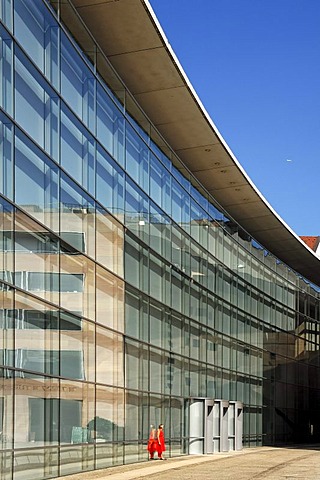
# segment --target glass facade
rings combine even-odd
[[[320,440],[319,396],[319,291],[269,253],[237,225],[195,181],[149,123],[77,17],[70,3],[40,0],[3,0],[0,4],[0,448],[0,469],[3,480],[53,478],[72,473],[145,460],[150,423],[165,425],[169,456],[188,454],[188,401],[194,397],[232,400],[244,403],[243,443],[249,446]],[[70,18],[81,32],[79,45],[63,24]]]

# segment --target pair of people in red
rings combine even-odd
[[[163,424],[160,424],[157,430],[155,426],[151,425],[151,428],[148,442],[147,449],[149,453],[149,460],[154,460],[154,455],[156,451],[160,460],[166,460],[163,456],[163,452],[166,450],[164,433],[163,428]]]

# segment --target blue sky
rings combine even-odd
[[[320,227],[318,194],[320,185],[320,0],[149,0],[173,49],[203,104],[232,151],[265,198],[291,228],[299,235],[320,235]]]

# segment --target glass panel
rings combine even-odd
[[[177,354],[181,354],[182,352],[182,347],[183,331],[184,325],[183,318],[178,315],[174,314],[172,314],[171,321],[170,340],[168,341],[168,345],[170,348],[170,350]]]
[[[58,168],[50,161],[28,140],[22,134],[18,133],[16,138],[15,149],[15,199],[16,203],[28,212],[32,216],[55,231],[58,231],[59,218],[57,214],[58,210]]]
[[[4,24],[11,30],[12,30],[12,0],[3,0],[0,5],[0,17]]]
[[[59,338],[57,314],[58,312],[51,307],[25,294],[16,292],[16,296],[15,309],[8,312],[9,328],[15,328],[15,352],[7,351],[11,366],[25,370],[25,372],[16,372],[16,376],[20,378],[37,378],[34,372],[45,373],[58,376],[60,372]],[[68,365],[61,363],[61,370]],[[68,359],[61,358],[61,362]]]
[[[171,301],[172,308],[179,312],[183,311],[182,310],[182,294],[183,292],[182,287],[183,283],[183,279],[182,275],[177,272],[173,270],[172,269],[171,276],[171,293],[172,303]]]
[[[123,357],[123,347],[122,336],[102,327],[97,326],[96,335],[96,362],[97,367],[96,376],[96,381],[99,383],[118,386],[124,386]]]
[[[28,2],[24,0],[14,3],[14,14],[15,36],[40,70],[45,73],[54,85],[57,86],[58,78],[58,27],[52,15],[43,3]]]
[[[92,72],[86,65],[66,35],[61,31],[61,93],[64,99],[77,115],[81,119],[89,124],[92,117],[90,111],[94,108],[93,103],[94,81]]]
[[[13,274],[14,270],[14,234],[13,213],[13,208],[10,204],[0,197],[0,279],[4,280],[10,283],[14,282]]]
[[[67,381],[61,381],[60,394],[59,416],[60,424],[60,429],[59,434],[61,447],[60,452],[60,475],[65,475],[77,472],[92,470],[94,467],[94,447],[91,443],[91,431],[90,427],[95,415],[95,390],[94,385]]]
[[[149,229],[149,238],[147,242],[150,247],[161,255],[166,256],[166,249],[164,245],[166,238],[166,229],[168,229],[170,224],[170,219],[152,202],[150,202]]]
[[[182,225],[182,215],[184,207],[184,203],[191,200],[187,197],[187,194],[183,188],[178,184],[179,183],[172,178],[172,217],[175,222]],[[182,226],[188,231],[189,230],[189,226],[187,222],[190,222],[190,213],[189,218],[183,219],[185,220]]]
[[[122,390],[109,387],[105,387],[98,385],[96,391],[96,413],[94,427],[96,449],[96,468],[102,468],[123,463],[123,453],[120,441],[124,438],[125,419],[124,414],[124,394]],[[119,444],[116,443],[112,444],[112,442],[119,442]]]
[[[159,206],[162,206],[162,189],[164,184],[164,180],[165,176],[169,174],[165,168],[153,154],[151,154],[150,161],[150,196],[155,203]]]
[[[50,378],[40,377],[35,376],[33,379],[24,378],[23,374],[21,378],[15,378],[16,388],[15,415],[15,434],[14,436],[16,448],[29,448],[44,445],[52,445],[59,443],[59,419],[58,415],[59,391],[59,385],[58,380]]]
[[[0,94],[0,105],[8,114],[12,115],[13,111],[13,68],[13,55],[12,42],[11,38],[6,31],[1,25],[0,27],[0,75],[1,79]],[[0,8],[1,11],[1,5]]]
[[[200,231],[202,222],[204,221],[205,215],[203,211],[200,207],[195,201],[194,199],[191,199],[190,204],[190,209],[191,231],[191,236],[198,242],[200,242]]]
[[[101,267],[96,266],[96,321],[103,325],[117,330],[123,333],[124,329],[124,286],[123,282]]]
[[[35,292],[40,296],[55,303],[59,303],[58,289],[56,283],[59,272],[59,248],[58,239],[23,213],[18,210],[15,217],[15,249],[16,253],[15,258],[15,284],[21,288]]]
[[[34,446],[29,450],[16,450],[14,453],[14,478],[17,479],[22,478],[25,480],[32,480],[37,479],[41,480],[44,478],[56,477],[58,474],[58,448],[34,448]]]
[[[162,358],[161,351],[157,349],[151,347],[150,352],[150,372],[152,372],[152,378],[150,384],[150,392],[156,392],[160,393],[161,392],[162,382]]]
[[[139,343],[127,340],[125,344],[125,366],[126,364],[125,370],[126,388],[130,388],[139,389],[139,359],[140,355],[139,348]]]
[[[110,270],[123,277],[124,238],[123,227],[105,210],[97,206],[96,213],[96,260]]]
[[[102,144],[111,155],[122,165],[124,160],[124,118],[122,114],[116,106],[104,88],[98,83],[97,86],[97,137]]]
[[[56,129],[48,129],[46,123],[48,118],[55,123],[52,124],[56,126],[58,122],[57,111],[49,100],[57,96],[49,88],[40,75],[31,64],[26,61],[18,49],[16,49],[17,55],[15,61],[15,114],[16,120],[27,133],[43,148],[45,148],[45,132],[49,134],[53,134],[57,141]],[[51,142],[46,142],[48,146]],[[54,152],[57,152],[55,147]]]
[[[147,194],[149,191],[149,150],[146,144],[139,137],[130,125],[126,123],[126,170],[128,173]]]
[[[163,287],[164,271],[164,266],[160,259],[150,253],[149,262],[150,288],[150,295],[154,298],[160,301],[165,301],[165,292]]]
[[[132,181],[127,178],[126,185],[126,207],[125,225],[133,232],[143,240],[148,242],[149,234],[149,200],[144,193],[137,188]]]
[[[12,420],[13,416],[13,407],[14,399],[12,374],[8,368],[0,368],[0,450],[11,449],[13,444],[13,424]],[[13,307],[13,290],[5,290],[4,286],[0,283],[0,303],[1,307],[0,312],[0,366],[8,365],[8,357],[6,353],[13,350],[14,340],[13,330],[7,329],[7,323],[8,313]],[[9,462],[9,458],[3,453],[3,464],[2,469],[5,479],[10,477],[11,466]]]
[[[0,462],[1,466],[2,480],[12,480],[12,474],[13,476],[12,470],[13,466],[12,463],[12,452],[9,450],[0,450]]]
[[[76,118],[76,117],[69,112],[67,108],[63,106],[61,116],[61,153],[60,162],[62,167],[81,185],[92,194],[94,194],[95,156],[95,141]]]
[[[70,180],[67,176],[63,174],[61,180],[61,204],[60,227],[60,234],[62,239],[71,244],[74,248],[78,248],[81,244],[81,250],[94,258],[95,252],[95,206],[94,201]],[[82,236],[82,241],[79,241],[79,236]]]
[[[198,320],[199,320],[200,302],[200,290],[196,285],[192,284],[191,283],[190,292],[190,315],[193,319]]]
[[[192,322],[190,325],[190,357],[194,359],[199,359],[200,357],[200,338],[199,327],[196,323]]]
[[[198,362],[190,361],[190,369],[189,373],[190,385],[190,396],[199,396],[200,392],[199,391],[199,386],[200,378],[199,373],[200,369],[200,365]]]
[[[183,363],[180,357],[172,356],[168,359],[170,367],[168,370],[167,378],[168,382],[168,386],[169,390],[172,395],[182,395],[182,377],[183,379],[182,371]]]
[[[171,203],[172,198],[171,193],[171,182],[172,180],[168,172],[166,175],[164,171],[164,175],[162,177],[162,193],[161,208],[165,211],[163,212],[167,213],[170,217],[172,213],[172,207]]]
[[[136,292],[128,288],[126,289],[125,300],[125,334],[140,339],[140,296]]]
[[[97,165],[96,188],[97,200],[107,209],[112,213],[124,224],[124,173],[112,158],[98,145],[97,152]]]
[[[94,263],[81,255],[76,255],[60,254],[60,276],[58,280],[60,281],[60,286],[57,290],[57,294],[60,289],[60,303],[62,307],[67,309],[72,312],[79,312],[80,315],[95,320],[95,272]]]
[[[95,380],[95,329],[93,324],[83,320],[77,319],[80,328],[69,329],[71,328],[64,329],[64,316],[62,316],[60,320],[60,325],[61,329],[60,336],[60,360],[61,364],[60,369],[60,376],[67,377],[74,379],[93,381]],[[73,321],[77,321],[75,317]]]
[[[126,281],[138,288],[140,287],[140,270],[141,256],[140,251],[141,247],[136,243],[135,239],[127,234],[125,237],[125,277]]]
[[[149,312],[150,324],[150,344],[161,347],[162,345],[162,331],[164,316],[164,311],[159,304],[159,306],[150,302]]]
[[[13,127],[11,123],[5,116],[0,113],[0,156],[2,160],[0,167],[0,192],[7,196],[9,199],[13,199],[13,133]]]
[[[126,411],[125,440],[125,462],[130,463],[137,462],[139,459],[138,432],[141,431],[140,423],[141,401],[142,399],[140,395],[134,392],[128,392],[126,395],[126,405],[125,403]]]

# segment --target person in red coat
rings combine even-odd
[[[154,458],[154,453],[159,450],[158,449],[157,432],[156,428],[152,425],[151,426],[147,448],[147,449],[149,453],[149,460],[153,460]]]
[[[163,424],[160,424],[157,431],[157,438],[158,444],[157,448],[158,456],[160,460],[167,460],[163,457],[163,453],[166,449],[165,440],[163,428]]]

